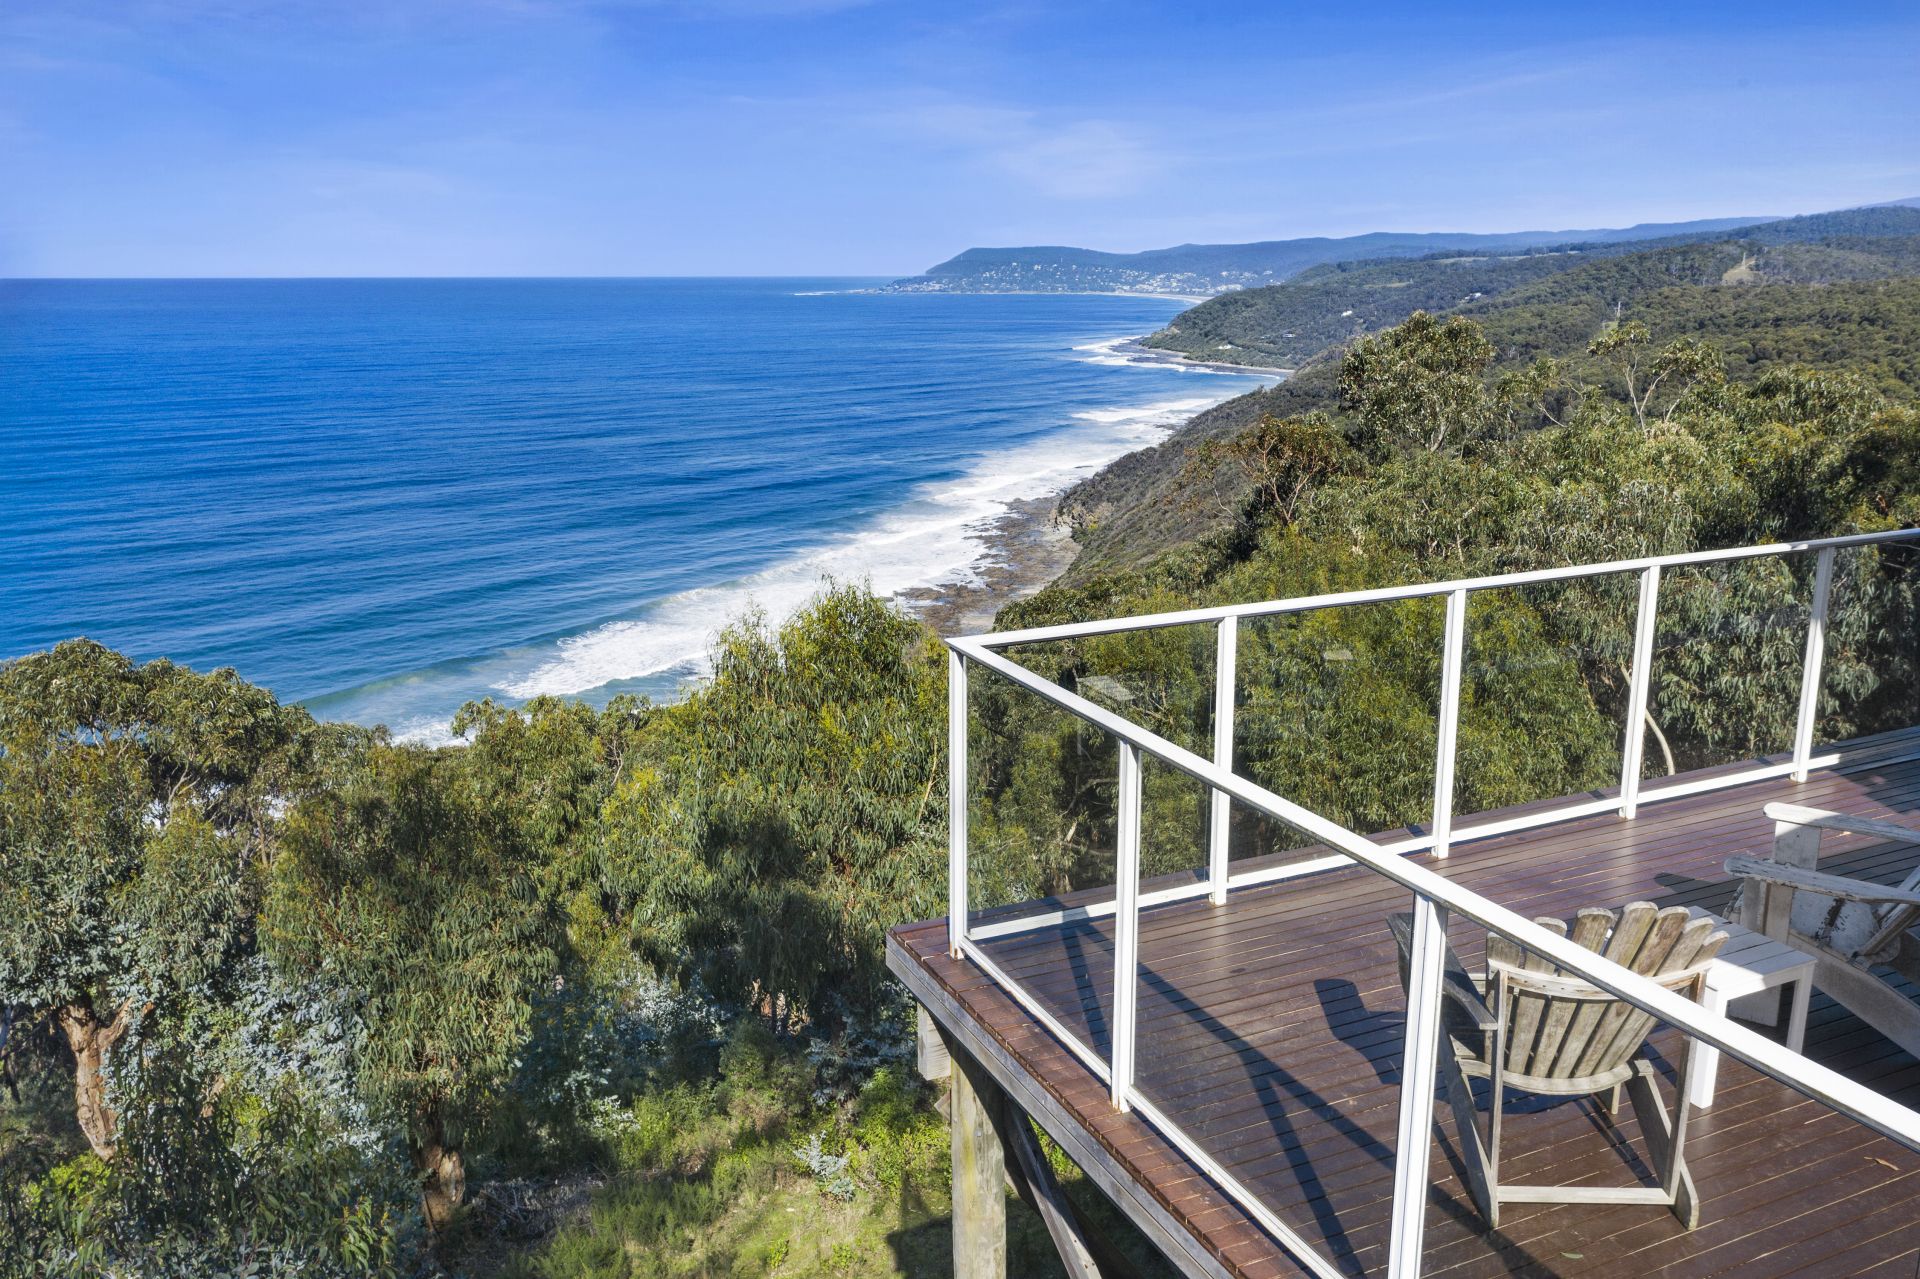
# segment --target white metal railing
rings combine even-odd
[[[1209,623],[1217,628],[1215,686],[1213,692],[1213,763],[1230,771],[1233,757],[1235,674],[1239,625],[1243,620],[1422,598],[1446,597],[1433,805],[1428,830],[1383,845],[1395,853],[1432,852],[1443,859],[1454,845],[1611,811],[1632,818],[1640,805],[1784,775],[1804,782],[1809,769],[1842,763],[1841,751],[1815,754],[1813,741],[1835,555],[1844,548],[1920,540],[1920,528],[1574,566],[1478,578],[1364,590],[993,633],[950,639],[950,707],[966,686],[961,656],[1037,643]],[[1636,574],[1639,586],[1617,796],[1586,799],[1456,828],[1452,797],[1468,597],[1476,592],[1612,575]],[[1817,558],[1795,731],[1789,759],[1642,789],[1645,733],[1662,570],[1810,552]],[[1142,907],[1204,895],[1222,903],[1230,890],[1345,866],[1341,855],[1232,873],[1227,854],[1229,802],[1217,788],[1211,791],[1206,879],[1200,883],[1165,888],[1141,895]],[[970,935],[984,939],[1114,912],[1111,900],[982,924]],[[964,745],[964,724],[955,730]]]
[[[1842,753],[1812,754],[1834,560],[1839,549],[1920,539],[1918,529],[1668,556],[951,638],[949,658],[950,940],[953,953],[978,965],[1109,1086],[1114,1106],[1145,1118],[1313,1272],[1331,1277],[1343,1274],[1135,1087],[1139,912],[1150,905],[1201,896],[1223,903],[1230,890],[1356,863],[1412,892],[1415,904],[1388,1275],[1409,1279],[1420,1273],[1447,917],[1454,913],[1504,937],[1803,1093],[1918,1151],[1920,1114],[1688,1000],[1447,879],[1405,854],[1426,851],[1443,858],[1451,845],[1612,810],[1631,818],[1641,804],[1782,775],[1804,780],[1810,769],[1840,763]],[[1343,606],[1445,596],[1432,820],[1427,835],[1381,844],[1232,772],[1237,629],[1241,620]],[[1640,580],[1619,794],[1455,829],[1452,796],[1468,599],[1476,591],[1628,573]],[[1664,569],[1808,553],[1817,559],[1791,758],[1642,791],[1640,777],[1660,581]],[[968,891],[968,689],[971,662],[1113,736],[1119,747],[1116,886],[1113,899],[976,925],[971,922]],[[1204,758],[1017,664],[999,650],[1019,645],[1200,623],[1217,626],[1212,758]],[[981,943],[1016,932],[1107,914],[1116,915],[1109,1059],[1064,1026],[982,949]],[[1140,893],[1142,758],[1149,755],[1203,784],[1209,795],[1207,873],[1202,881]],[[1234,802],[1287,824],[1336,851],[1327,857],[1233,873],[1228,861],[1227,820]]]

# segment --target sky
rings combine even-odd
[[[0,5],[0,276],[593,275],[905,275],[974,245],[1069,244],[1114,250],[1391,230],[1583,229],[1712,216],[1791,214],[1920,196],[1920,3],[1581,4],[1373,4],[861,3],[856,0],[313,0],[5,0]]]

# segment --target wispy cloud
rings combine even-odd
[[[1088,120],[1051,128],[1033,126],[1008,144],[989,150],[990,159],[1006,172],[1044,194],[1059,198],[1092,200],[1136,193],[1166,169],[1165,161],[1151,147],[1120,126],[1106,121]]]
[[[1056,118],[1036,110],[996,104],[940,101],[918,104],[876,115],[926,142],[950,148],[963,159],[992,168],[1046,197],[1069,200],[1095,200],[1135,194],[1168,173],[1176,162],[1144,129],[1105,118]]]
[[[356,161],[348,159],[308,159],[290,162],[282,173],[290,189],[303,192],[320,201],[357,202],[444,197],[461,193],[462,184],[442,172],[376,161]]]

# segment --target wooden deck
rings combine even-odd
[[[1385,1273],[1404,1007],[1385,916],[1408,907],[1407,894],[1369,872],[1356,868],[1236,891],[1223,908],[1193,899],[1142,912],[1138,1020],[1139,1089],[1288,1224],[1351,1275]],[[1663,1207],[1509,1206],[1498,1231],[1487,1231],[1464,1188],[1451,1117],[1439,1106],[1424,1273],[1451,1277],[1506,1275],[1920,1275],[1920,1157],[1735,1061],[1723,1058],[1714,1107],[1694,1113],[1686,1151],[1703,1203],[1701,1227],[1686,1233]],[[894,929],[888,962],[919,998],[1187,1273],[1259,1277],[1304,1273],[1269,1236],[1139,1117],[1113,1112],[1100,1080],[971,963],[949,959],[944,920]],[[1721,863],[1735,853],[1764,854],[1773,832],[1760,807],[1774,799],[1910,821],[1920,815],[1920,761],[1897,761],[1920,746],[1920,736],[1885,742],[1884,761],[1650,804],[1632,821],[1604,815],[1458,847],[1436,870],[1526,915],[1571,916],[1579,907],[1640,899],[1723,910],[1731,891]],[[995,961],[1104,1057],[1111,990],[1112,920],[1051,926],[985,943]],[[1510,1107],[1503,1180],[1529,1183],[1628,1184],[1632,1169],[1585,1101]],[[1807,1054],[1910,1105],[1920,1104],[1920,1064],[1819,994],[1813,999]],[[1822,867],[1895,883],[1920,857],[1920,849],[1830,835]],[[1456,922],[1451,940],[1471,967],[1481,958],[1485,939]],[[1654,1046],[1671,1060],[1679,1046],[1674,1031],[1661,1031]],[[1621,1120],[1635,1151],[1629,1111]]]

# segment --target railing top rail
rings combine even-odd
[[[1479,591],[1661,568],[1692,566],[1897,541],[1920,539],[1920,528],[1915,528],[1602,562],[1471,578],[1296,597],[1286,599],[1054,625],[958,637],[977,647],[996,650],[1019,644],[1086,637],[1250,617],[1281,615],[1346,605],[1378,603],[1447,595],[1456,590]]]
[[[1903,1144],[1920,1151],[1920,1113],[1663,988],[1455,882],[1202,757],[1010,661],[975,636],[947,640],[954,651],[1242,803],[1289,824],[1393,882],[1518,944]],[[1790,544],[1784,549],[1818,549],[1819,544]],[[1876,534],[1864,539],[1828,539],[1850,544],[1885,536]],[[1647,561],[1627,561],[1627,566],[1649,566]],[[1434,589],[1459,589],[1455,583]]]

